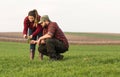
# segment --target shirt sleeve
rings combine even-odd
[[[57,24],[53,23],[49,25],[48,30],[48,34],[52,36],[52,38],[55,34],[56,30],[56,25]]]
[[[27,22],[27,16],[24,20],[24,25],[23,34],[26,34],[27,36],[28,27],[28,23],[27,25],[28,20]]]
[[[42,33],[42,29],[43,30],[41,25],[39,24],[38,23],[37,30],[36,28],[35,33],[34,31],[32,35],[34,36],[37,36],[41,31]]]

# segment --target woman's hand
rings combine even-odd
[[[29,38],[32,39],[33,37],[33,35],[30,35]]]
[[[25,34],[24,33],[23,38],[27,39],[27,35]]]

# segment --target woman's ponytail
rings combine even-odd
[[[35,14],[34,26],[38,27],[37,26],[39,21],[38,18],[38,13],[36,9],[33,10],[33,11]]]

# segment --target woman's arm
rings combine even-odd
[[[40,24],[38,24],[37,29],[36,28],[35,32],[33,32],[32,36],[36,36],[41,32],[42,32],[43,29],[42,28]]]
[[[23,35],[24,38],[27,38],[28,26],[27,21],[28,23],[28,19],[27,16],[24,20],[24,24]]]

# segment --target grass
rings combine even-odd
[[[64,54],[65,57],[64,60],[58,61],[51,61],[47,58],[49,57],[44,57],[44,59],[43,61],[39,61],[38,56],[38,52],[36,52],[35,60],[34,61],[30,61],[29,58],[29,45],[27,44],[20,43],[4,42],[0,42],[0,77],[119,77],[120,75],[120,46],[118,45],[71,45],[69,51],[65,53]]]

